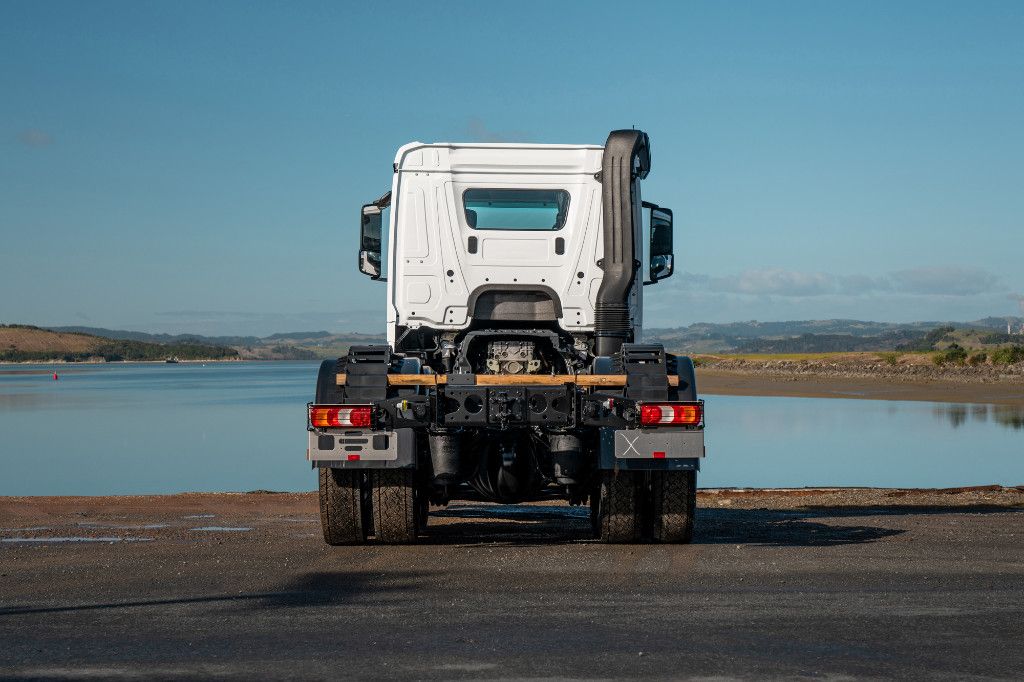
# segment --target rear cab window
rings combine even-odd
[[[466,222],[470,228],[481,230],[553,231],[562,229],[566,220],[570,196],[567,191],[558,189],[497,189],[473,188],[464,191],[462,195]]]

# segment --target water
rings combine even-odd
[[[60,379],[52,380],[53,366],[0,366],[0,495],[162,493],[188,491],[311,490],[317,482],[306,461],[305,405],[312,397],[318,363],[267,362],[263,363],[98,364],[56,366]]]
[[[316,479],[305,460],[305,403],[312,398],[317,362],[57,365],[60,381],[52,381],[53,366],[0,366],[0,495],[139,494],[191,491],[308,490],[316,488]],[[708,453],[699,480],[701,486],[836,486],[945,487],[991,484],[1018,485],[1024,483],[1024,407],[836,399],[706,396]]]

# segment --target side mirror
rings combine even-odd
[[[651,283],[670,277],[674,271],[673,236],[673,215],[671,209],[651,205],[650,234],[649,278]]]
[[[375,203],[364,205],[361,210],[360,221],[359,271],[376,280],[381,280],[382,223],[383,211],[390,202],[390,192]]]

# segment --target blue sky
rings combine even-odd
[[[675,209],[678,275],[648,290],[649,325],[674,326],[698,321],[765,320],[846,317],[893,321],[963,319],[1022,313],[1024,274],[1024,2],[994,2],[514,3],[0,2],[0,322],[77,324],[161,331],[264,334],[301,329],[380,331],[385,289],[353,270],[357,208],[389,187],[394,150],[409,140],[506,140],[601,143],[610,129],[635,125],[652,136],[653,161],[644,196]]]

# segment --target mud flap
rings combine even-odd
[[[324,430],[309,430],[307,458],[314,467],[327,467],[341,469],[352,469],[411,468],[416,466],[416,446],[414,429],[400,428],[393,431],[374,431],[367,429],[336,429],[329,432]]]
[[[615,429],[606,427],[600,429],[600,468],[606,470],[700,470],[700,460],[705,454],[704,433],[700,430],[656,429]]]

